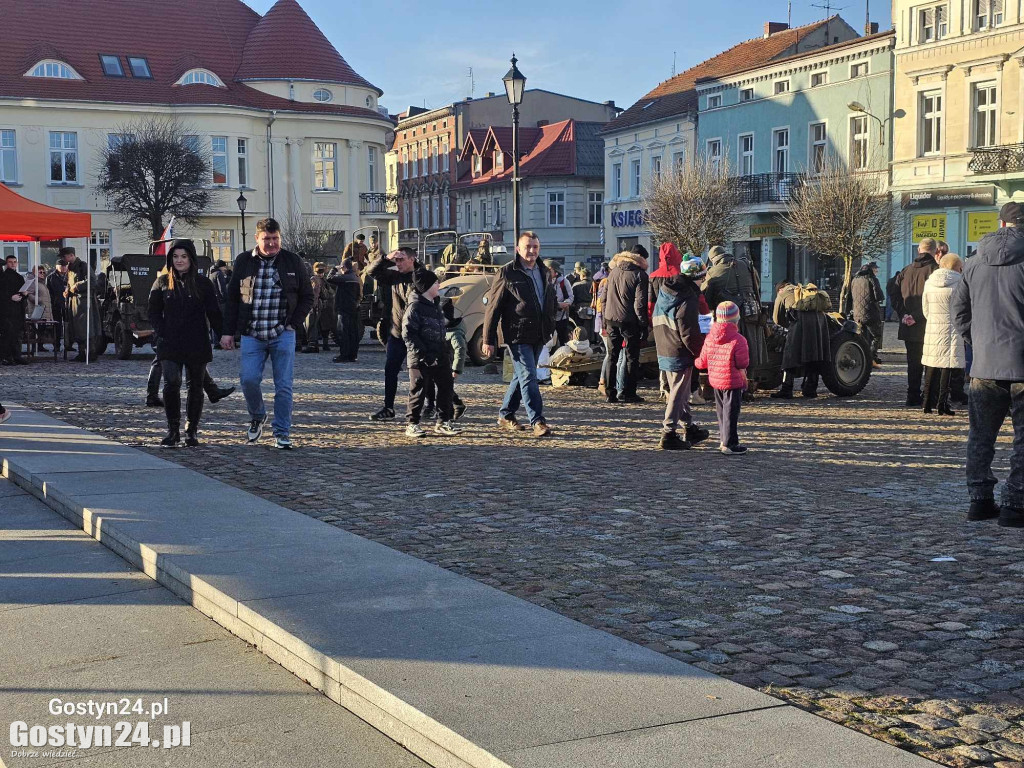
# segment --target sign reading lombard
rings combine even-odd
[[[952,206],[979,205],[994,205],[996,197],[995,186],[981,186],[977,187],[956,188],[940,190],[929,190],[903,193],[901,199],[901,207],[905,209],[930,208]]]

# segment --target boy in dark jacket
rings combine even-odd
[[[451,355],[451,365],[453,380],[457,380],[464,370],[468,347],[462,317],[456,315],[455,305],[451,298],[445,298],[439,303],[446,322],[446,339]],[[435,390],[431,387],[426,392],[426,403],[423,413],[423,418],[429,421],[435,420],[437,416]],[[467,407],[457,393],[453,391],[454,420],[458,421],[466,411]]]
[[[402,338],[408,350],[407,364],[410,378],[407,436],[417,438],[425,436],[425,432],[419,425],[426,393],[436,387],[438,419],[434,432],[443,435],[455,435],[463,431],[455,426],[453,408],[453,380],[446,336],[446,320],[437,300],[439,289],[438,277],[430,270],[419,270],[412,277],[412,290],[402,323]]]
[[[667,379],[668,393],[662,435],[659,448],[665,450],[685,450],[706,439],[710,433],[692,422],[689,403],[694,361],[701,351],[704,339],[699,326],[699,309],[700,289],[694,281],[704,276],[701,262],[694,260],[684,263],[681,274],[664,278],[653,309],[652,324],[660,369]],[[685,438],[681,438],[676,431],[681,421],[685,426]]]
[[[331,269],[326,281],[335,288],[334,303],[334,310],[336,321],[336,336],[338,340],[339,354],[334,358],[334,362],[356,362],[360,337],[360,304],[362,297],[362,284],[351,260],[341,260],[340,271]]]

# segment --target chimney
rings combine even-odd
[[[866,25],[865,30],[865,35],[871,35],[879,33],[879,23],[873,22]]]
[[[775,34],[785,31],[789,29],[789,24],[781,22],[766,22],[764,25],[764,38],[766,39]]]
[[[487,98],[490,98],[495,96],[495,92],[487,92],[486,95]]]

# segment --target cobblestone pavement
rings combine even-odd
[[[544,388],[547,417],[557,432],[549,439],[503,436],[493,426],[502,389],[497,377],[472,368],[457,387],[470,406],[463,436],[414,442],[404,437],[401,424],[375,425],[367,421],[382,395],[382,350],[366,342],[357,365],[333,365],[328,354],[298,356],[293,453],[242,445],[246,414],[240,394],[206,410],[201,449],[166,452],[153,447],[162,435],[163,413],[142,407],[148,356],[121,362],[108,356],[91,366],[48,362],[0,371],[0,395],[167,458],[246,490],[749,686],[948,765],[1024,768],[1024,593],[1024,532],[966,520],[962,473],[967,418],[929,416],[900,408],[906,380],[895,355],[857,399],[778,402],[760,396],[741,413],[740,437],[753,449],[746,457],[722,457],[714,439],[687,454],[657,452],[659,405],[604,405],[593,390]],[[217,352],[212,371],[220,383],[230,383],[237,376],[237,352]],[[1005,475],[1008,430],[997,455],[997,470]],[[704,424],[715,423],[711,405],[696,410]]]

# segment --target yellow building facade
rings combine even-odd
[[[897,32],[893,114],[893,190],[905,220],[905,236],[893,255],[891,270],[898,270],[912,259],[918,242],[926,236],[947,241],[952,252],[972,256],[981,237],[998,227],[998,207],[1013,197],[1024,181],[1024,123],[1020,117],[1024,97],[1024,11],[1019,3],[1000,0],[952,0],[922,3],[911,0],[893,0],[893,18]]]

